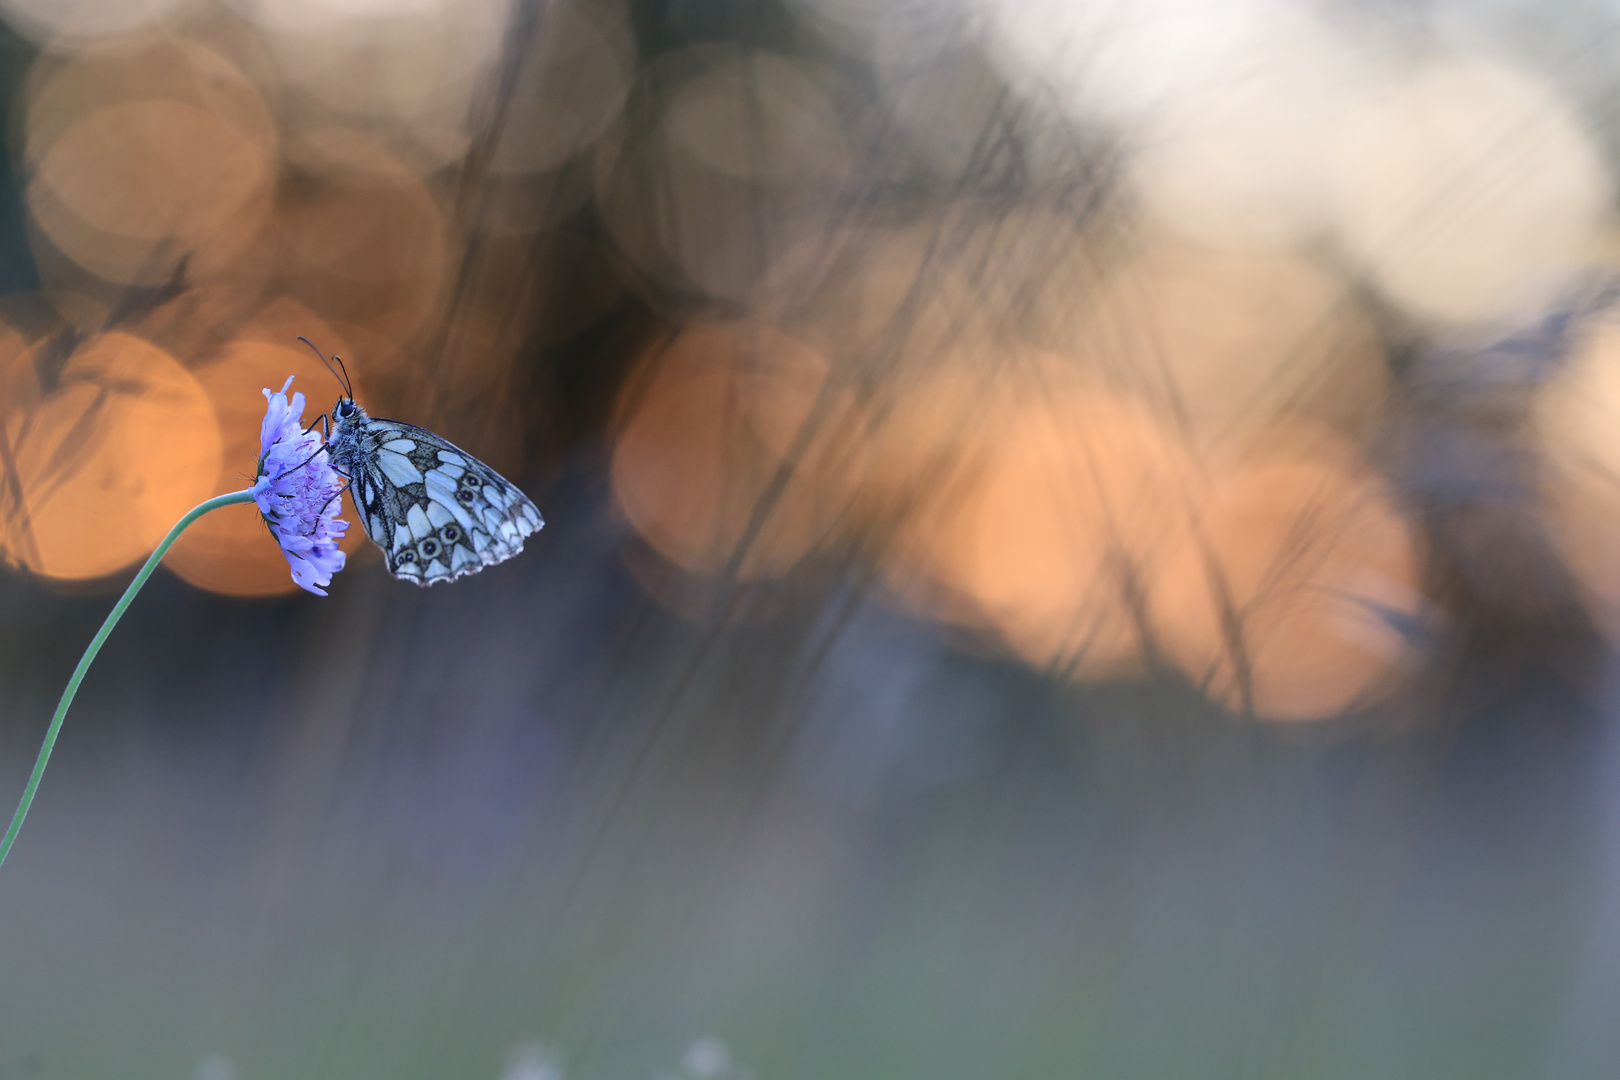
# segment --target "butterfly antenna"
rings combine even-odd
[[[335,355],[329,360],[306,336],[300,335],[296,339],[307,345],[317,356],[338,381],[345,392],[345,398],[353,400],[352,387],[340,358]],[[333,360],[337,361],[338,367],[333,367]]]
[[[336,362],[341,371],[347,395],[352,400],[353,398],[352,387],[341,357],[334,353],[331,359]]]

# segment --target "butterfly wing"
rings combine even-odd
[[[519,489],[477,459],[429,431],[396,421],[367,418],[358,442],[366,451],[356,455],[351,491],[364,528],[383,553],[391,575],[421,585],[450,581],[503,561],[521,552],[525,539],[544,526],[539,510]]]

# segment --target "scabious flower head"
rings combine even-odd
[[[253,493],[257,504],[290,565],[292,579],[304,589],[324,597],[332,576],[344,567],[346,557],[337,544],[349,525],[339,517],[343,480],[332,467],[326,453],[320,453],[321,436],[301,426],[305,397],[300,391],[289,400],[286,392],[293,380],[290,376],[279,393],[264,389],[268,405],[261,429],[261,454]]]

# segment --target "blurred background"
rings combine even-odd
[[[1620,1],[1587,0],[0,0],[0,798],[9,814],[70,668],[138,564],[185,509],[251,478],[264,389],[294,374],[315,415],[339,390],[297,335],[343,357],[368,410],[434,429],[525,487],[549,521],[519,558],[445,588],[393,582],[356,525],[328,600],[300,593],[252,507],[218,511],[188,532],[118,628],[84,686],[0,888],[0,1078],[860,1080],[1092,1077],[1575,1078],[1620,1076],[1620,667],[1620,229]]]

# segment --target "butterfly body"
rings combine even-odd
[[[452,580],[508,559],[521,551],[525,539],[545,524],[535,505],[516,487],[471,455],[427,430],[402,422],[371,417],[347,396],[334,406],[327,448],[333,467],[350,478],[350,492],[363,528],[383,552],[391,575],[424,586]]]

